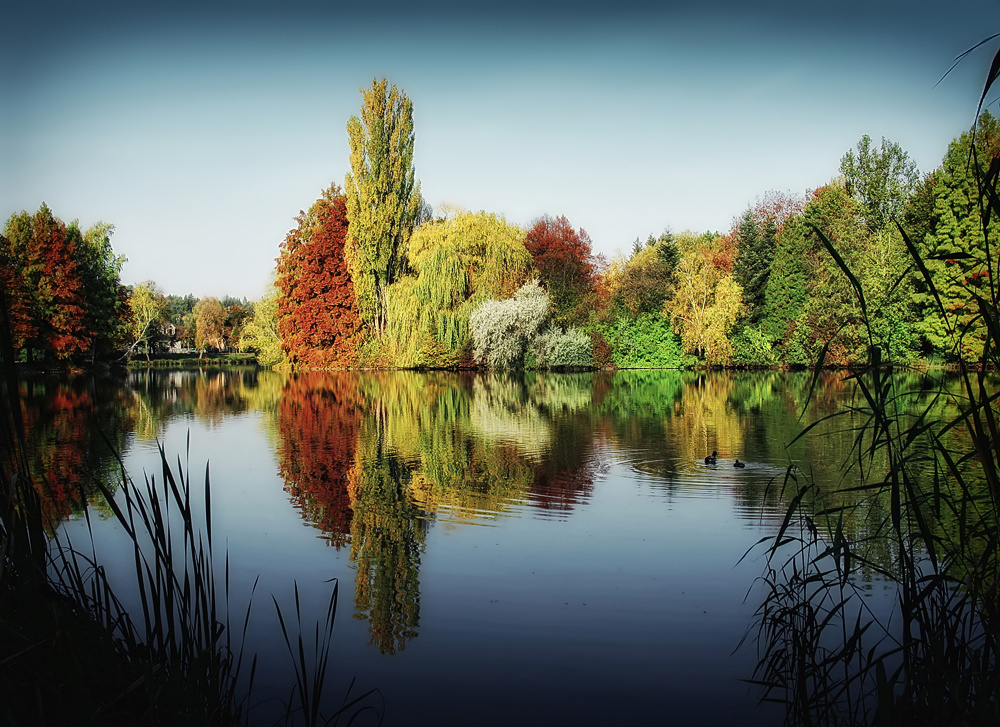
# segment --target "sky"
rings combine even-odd
[[[258,299],[271,281],[280,245],[298,213],[349,171],[348,119],[360,112],[362,88],[385,76],[414,102],[415,172],[427,203],[502,214],[509,223],[527,227],[538,217],[565,215],[608,258],[665,229],[727,232],[736,216],[771,190],[799,196],[836,178],[841,158],[864,134],[897,142],[925,173],[939,166],[950,142],[970,126],[997,41],[968,57],[946,76],[956,57],[1000,28],[1000,0],[849,0],[823,4],[788,0],[671,2],[550,1],[505,3],[302,0],[176,0],[157,4],[118,0],[0,0],[0,217],[37,210],[44,201],[58,218],[88,228],[100,220],[114,225],[113,248],[125,257],[122,283],[155,282],[164,293]]]

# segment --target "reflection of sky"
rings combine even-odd
[[[116,224],[115,249],[130,258],[123,275],[128,284],[152,277],[171,293],[260,296],[293,216],[347,171],[346,121],[360,107],[359,89],[383,74],[407,92],[415,106],[417,174],[427,201],[501,213],[521,225],[542,214],[563,215],[588,230],[599,250],[608,253],[665,228],[726,231],[732,218],[769,189],[800,194],[833,178],[842,154],[865,133],[898,141],[925,171],[938,165],[949,141],[968,126],[988,57],[979,55],[939,86],[933,86],[957,55],[987,34],[996,6],[970,0],[950,4],[888,0],[807,7],[784,0],[755,3],[516,3],[478,10],[454,2],[361,4],[233,2],[148,4],[99,0],[88,2],[0,3],[0,23],[9,30],[0,53],[0,93],[9,101],[0,120],[0,216],[48,203],[58,217],[88,226],[100,219]]]
[[[757,700],[739,680],[750,673],[752,652],[730,655],[750,621],[755,601],[743,602],[760,563],[734,567],[740,554],[763,533],[736,510],[727,484],[710,489],[702,472],[692,472],[692,489],[683,485],[666,498],[655,477],[636,473],[625,451],[595,453],[606,465],[587,501],[555,520],[526,504],[513,507],[489,529],[459,524],[431,528],[420,560],[420,634],[390,659],[368,644],[367,622],[350,619],[354,574],[347,550],[329,547],[292,504],[278,475],[276,459],[259,414],[239,414],[209,425],[193,417],[178,417],[168,422],[161,437],[171,462],[184,455],[190,431],[190,473],[196,506],[199,502],[206,458],[209,462],[217,551],[230,550],[234,613],[241,614],[254,578],[261,574],[253,620],[263,664],[282,665],[287,657],[272,614],[271,592],[289,608],[293,580],[302,588],[307,622],[321,616],[331,577],[339,577],[343,590],[335,640],[339,679],[358,675],[360,687],[379,686],[387,701],[391,725],[432,720],[436,724],[554,724],[570,716],[575,724],[640,723],[657,720],[667,704],[677,724],[725,723],[737,719],[745,725],[773,723],[773,714],[751,711]],[[137,443],[125,458],[126,467],[140,478],[143,470],[160,480],[159,458],[153,443]],[[99,548],[131,558],[121,542],[99,529]],[[267,694],[270,677],[265,668],[258,677]]]

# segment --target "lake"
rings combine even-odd
[[[233,621],[240,621],[255,577],[249,648],[260,654],[256,720],[269,725],[290,688],[288,662],[271,595],[290,613],[297,583],[306,624],[322,619],[334,578],[340,590],[328,692],[338,700],[355,678],[355,693],[378,688],[386,725],[498,725],[571,724],[774,725],[783,715],[749,684],[756,658],[752,627],[763,560],[753,545],[776,532],[787,505],[778,492],[790,463],[833,482],[848,445],[843,436],[809,437],[787,446],[802,428],[844,402],[851,391],[844,374],[824,374],[807,416],[800,418],[811,384],[808,373],[635,371],[511,375],[440,372],[319,372],[295,375],[239,370],[133,371],[126,377],[35,378],[21,385],[34,471],[53,483],[45,511],[74,542],[86,535],[83,507],[90,507],[99,555],[109,567],[130,568],[131,552],[99,495],[81,503],[78,483],[93,495],[92,475],[115,478],[114,448],[132,479],[161,478],[158,445],[200,485],[210,472],[215,540],[230,553]],[[712,449],[719,453],[715,467],[703,461]]]

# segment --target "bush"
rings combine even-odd
[[[633,319],[627,317],[619,318],[611,322],[597,325],[598,330],[611,348],[613,363],[620,368],[684,368],[693,365],[693,358],[683,352],[680,341],[667,319],[661,315],[645,313]]]
[[[733,355],[732,361],[734,365],[755,368],[765,368],[774,365],[778,358],[773,350],[771,342],[759,326],[748,326],[739,331],[732,339]]]
[[[534,339],[531,345],[535,366],[539,368],[592,368],[594,364],[591,341],[588,335],[576,328],[570,328],[564,331],[556,324],[552,323],[548,328]]]
[[[535,280],[523,286],[510,299],[502,301],[487,300],[474,310],[470,317],[469,325],[473,335],[475,356],[476,360],[491,368],[520,368],[524,366],[528,345],[545,323],[550,313],[550,303],[546,293]]]

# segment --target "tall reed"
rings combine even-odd
[[[1000,366],[1000,315],[998,311],[997,252],[988,230],[991,217],[1000,214],[1000,159],[979,160],[974,147],[970,164],[976,172],[984,243],[980,263],[989,283],[987,294],[969,293],[987,332],[977,362],[960,361],[956,387],[949,385],[948,376],[927,374],[919,386],[909,389],[876,345],[870,346],[867,366],[851,374],[856,393],[852,403],[842,411],[806,429],[800,436],[812,436],[817,424],[843,422],[854,433],[853,448],[845,462],[843,483],[834,486],[806,480],[792,468],[780,487],[790,503],[777,536],[766,540],[765,595],[756,614],[757,667],[752,681],[762,686],[764,699],[784,704],[788,725],[885,724],[957,725],[1000,724],[1000,432],[996,372]],[[869,327],[865,290],[822,231],[814,230],[850,282],[859,302],[864,324]],[[914,265],[948,321],[935,281],[917,247],[900,226]],[[892,591],[891,612],[879,612],[864,583],[873,579]],[[1000,52],[994,60],[978,109],[1000,74]],[[951,330],[957,352],[962,350],[968,328]],[[866,528],[851,528],[854,517],[865,517]]]

